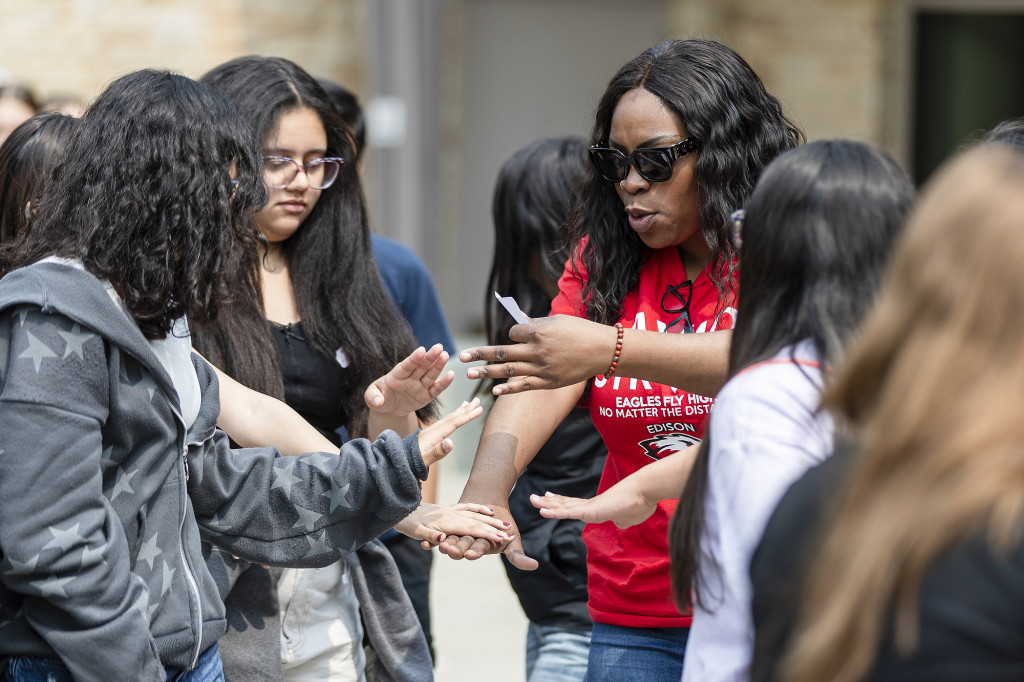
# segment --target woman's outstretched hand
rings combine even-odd
[[[370,410],[380,413],[403,417],[427,405],[449,386],[454,378],[454,370],[441,375],[450,356],[439,343],[427,350],[421,346],[399,363],[388,373],[374,381],[364,392],[364,400]]]
[[[460,536],[451,531],[439,545],[439,551],[456,560],[475,560],[489,554],[503,553],[511,564],[521,570],[536,570],[539,565],[536,560],[526,555],[514,521],[511,515],[506,505],[488,505],[496,519],[506,521],[508,525],[506,532],[507,537],[499,541],[488,538],[478,537],[468,534]]]
[[[418,434],[418,442],[423,460],[428,467],[445,457],[455,446],[449,437],[460,427],[481,415],[483,410],[479,398],[475,398],[470,402],[465,402],[458,408],[436,422],[420,430]]]
[[[512,345],[475,347],[463,350],[458,357],[463,363],[484,360],[494,364],[467,369],[467,376],[472,379],[510,379],[507,383],[494,386],[494,395],[512,394],[530,390],[559,388],[581,382],[605,371],[611,361],[616,342],[616,330],[612,327],[572,316],[555,315],[550,317],[536,318],[527,323],[513,326],[509,331],[510,338],[521,343]]]
[[[423,548],[428,549],[438,545],[450,534],[473,537],[500,543],[514,538],[509,532],[510,524],[493,517],[494,511],[485,505],[466,503],[460,503],[450,506],[441,506],[423,502],[415,511],[396,525],[395,530],[420,541]]]
[[[613,521],[618,528],[627,528],[647,520],[654,513],[658,502],[649,500],[634,483],[627,478],[591,499],[568,497],[548,492],[544,496],[533,494],[530,498],[531,503],[540,510],[541,515],[548,518],[581,520],[587,523],[599,523]]]

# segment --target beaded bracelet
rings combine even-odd
[[[621,354],[624,331],[623,325],[620,323],[615,323],[615,327],[617,334],[617,341],[612,361],[608,370],[604,374],[603,376],[606,380],[615,374]]]

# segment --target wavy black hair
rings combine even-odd
[[[565,223],[578,199],[578,188],[586,166],[587,140],[580,136],[536,140],[513,153],[501,167],[495,185],[492,202],[492,216],[495,236],[492,262],[485,294],[485,328],[488,341],[491,345],[510,344],[508,332],[514,322],[493,296],[494,291],[514,298],[529,317],[543,317],[550,311],[552,289],[557,290],[557,284],[569,255]],[[481,392],[487,385],[481,384],[476,392]]]
[[[38,213],[40,196],[43,186],[58,165],[58,159],[68,144],[77,125],[77,119],[60,113],[43,113],[32,117],[17,127],[0,146],[0,243],[6,243],[25,231],[32,213],[29,209],[30,202]]]
[[[6,248],[0,261],[4,272],[52,254],[81,260],[88,271],[111,283],[147,339],[165,338],[174,320],[186,314],[190,322],[206,322],[216,318],[219,306],[227,299],[226,274],[237,268],[240,258],[258,245],[259,235],[252,227],[252,218],[266,201],[258,146],[251,132],[231,104],[212,89],[186,77],[163,71],[141,70],[117,79],[99,96],[79,122],[52,182],[44,188],[40,201],[42,207],[24,235]],[[232,172],[239,182],[232,185]]]
[[[738,302],[738,313],[730,348],[729,377],[772,357],[787,347],[807,339],[813,343],[823,368],[835,366],[875,298],[885,263],[900,228],[916,197],[912,179],[887,154],[863,142],[835,140],[814,142],[785,153],[768,166],[747,205],[740,262],[743,280]],[[685,604],[692,590],[698,600],[702,591],[694,582],[698,569],[699,545],[704,523],[703,511],[707,485],[709,440],[704,440],[674,516],[670,531],[674,589],[678,603]]]
[[[307,106],[318,113],[327,135],[327,155],[344,159],[338,178],[321,196],[300,229],[282,243],[305,336],[316,351],[333,359],[339,348],[351,359],[352,382],[361,390],[350,392],[337,410],[354,416],[348,427],[353,436],[364,433],[366,412],[361,389],[389,370],[417,346],[411,331],[384,289],[372,252],[365,200],[356,165],[352,139],[330,99],[314,78],[293,62],[281,58],[249,56],[229,61],[209,71],[201,80],[230,99],[260,142],[273,133],[283,113]],[[239,302],[232,314],[195,330],[196,347],[212,362],[249,388],[284,399],[283,382],[277,348],[264,315],[260,285],[261,271],[258,253],[245,274],[231,282]],[[421,419],[436,415],[434,406],[419,411]]]
[[[493,296],[493,290],[514,298],[531,318],[543,316],[549,312],[551,299],[545,288],[556,287],[568,257],[568,248],[564,225],[577,199],[577,189],[586,168],[586,140],[581,136],[537,140],[516,151],[501,167],[494,188],[492,210],[495,242],[485,301],[485,326],[489,344],[509,344],[508,330],[514,323]]]
[[[803,142],[803,133],[785,116],[778,100],[766,91],[759,77],[737,53],[720,43],[702,39],[673,40],[654,46],[623,66],[611,80],[598,105],[590,144],[607,146],[612,118],[620,99],[630,91],[641,87],[655,95],[682,120],[688,135],[699,139],[700,149],[694,172],[701,198],[701,230],[710,249],[711,277],[720,292],[725,293],[734,275],[730,266],[735,254],[730,237],[730,213],[745,204],[764,167],[779,154]],[[630,226],[613,184],[606,181],[592,168],[588,168],[581,193],[588,198],[569,221],[573,258],[578,258],[588,275],[582,293],[587,318],[608,324],[618,320],[625,294],[636,286],[646,247]],[[584,236],[590,238],[581,253],[577,248]]]

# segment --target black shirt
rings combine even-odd
[[[356,388],[352,383],[352,372],[342,367],[337,357],[328,357],[315,350],[305,338],[301,322],[284,325],[269,323],[278,350],[285,390],[285,402],[333,443],[340,446],[342,437],[336,432],[338,428],[347,425],[352,416],[348,407],[348,399]]]
[[[887,625],[876,663],[864,681],[885,682],[985,680],[991,682],[1024,680],[1024,538],[1007,554],[997,554],[981,532],[943,552],[926,573],[919,590],[920,629],[917,649],[907,658],[894,649],[891,617]],[[854,456],[850,448],[843,448],[828,461],[810,470],[788,490],[775,511],[752,560],[753,610],[755,645],[751,676],[754,682],[772,681],[796,619],[805,570],[821,524]]]
[[[517,481],[509,499],[510,510],[520,533],[525,553],[540,563],[536,571],[523,571],[514,567],[502,556],[508,578],[528,618],[536,624],[588,631],[593,626],[586,607],[587,597],[586,547],[582,539],[583,522],[570,519],[561,520],[542,517],[529,500],[530,493],[542,495],[548,491],[574,497],[589,498],[595,495],[608,451],[585,409],[575,408],[558,427]]]

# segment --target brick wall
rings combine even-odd
[[[884,79],[887,51],[885,21],[890,0],[677,0],[673,0],[672,31],[679,36],[701,35],[725,42],[743,55],[762,78],[770,91],[782,100],[786,111],[797,121],[811,140],[832,137],[854,137],[885,145]]]
[[[229,58],[254,53],[291,58],[316,75],[339,79],[359,91],[363,86],[365,0],[121,0],[0,0],[0,67],[9,72],[12,80],[28,82],[41,96],[69,92],[87,98],[94,96],[111,80],[124,73],[144,67],[168,68],[194,77]]]

